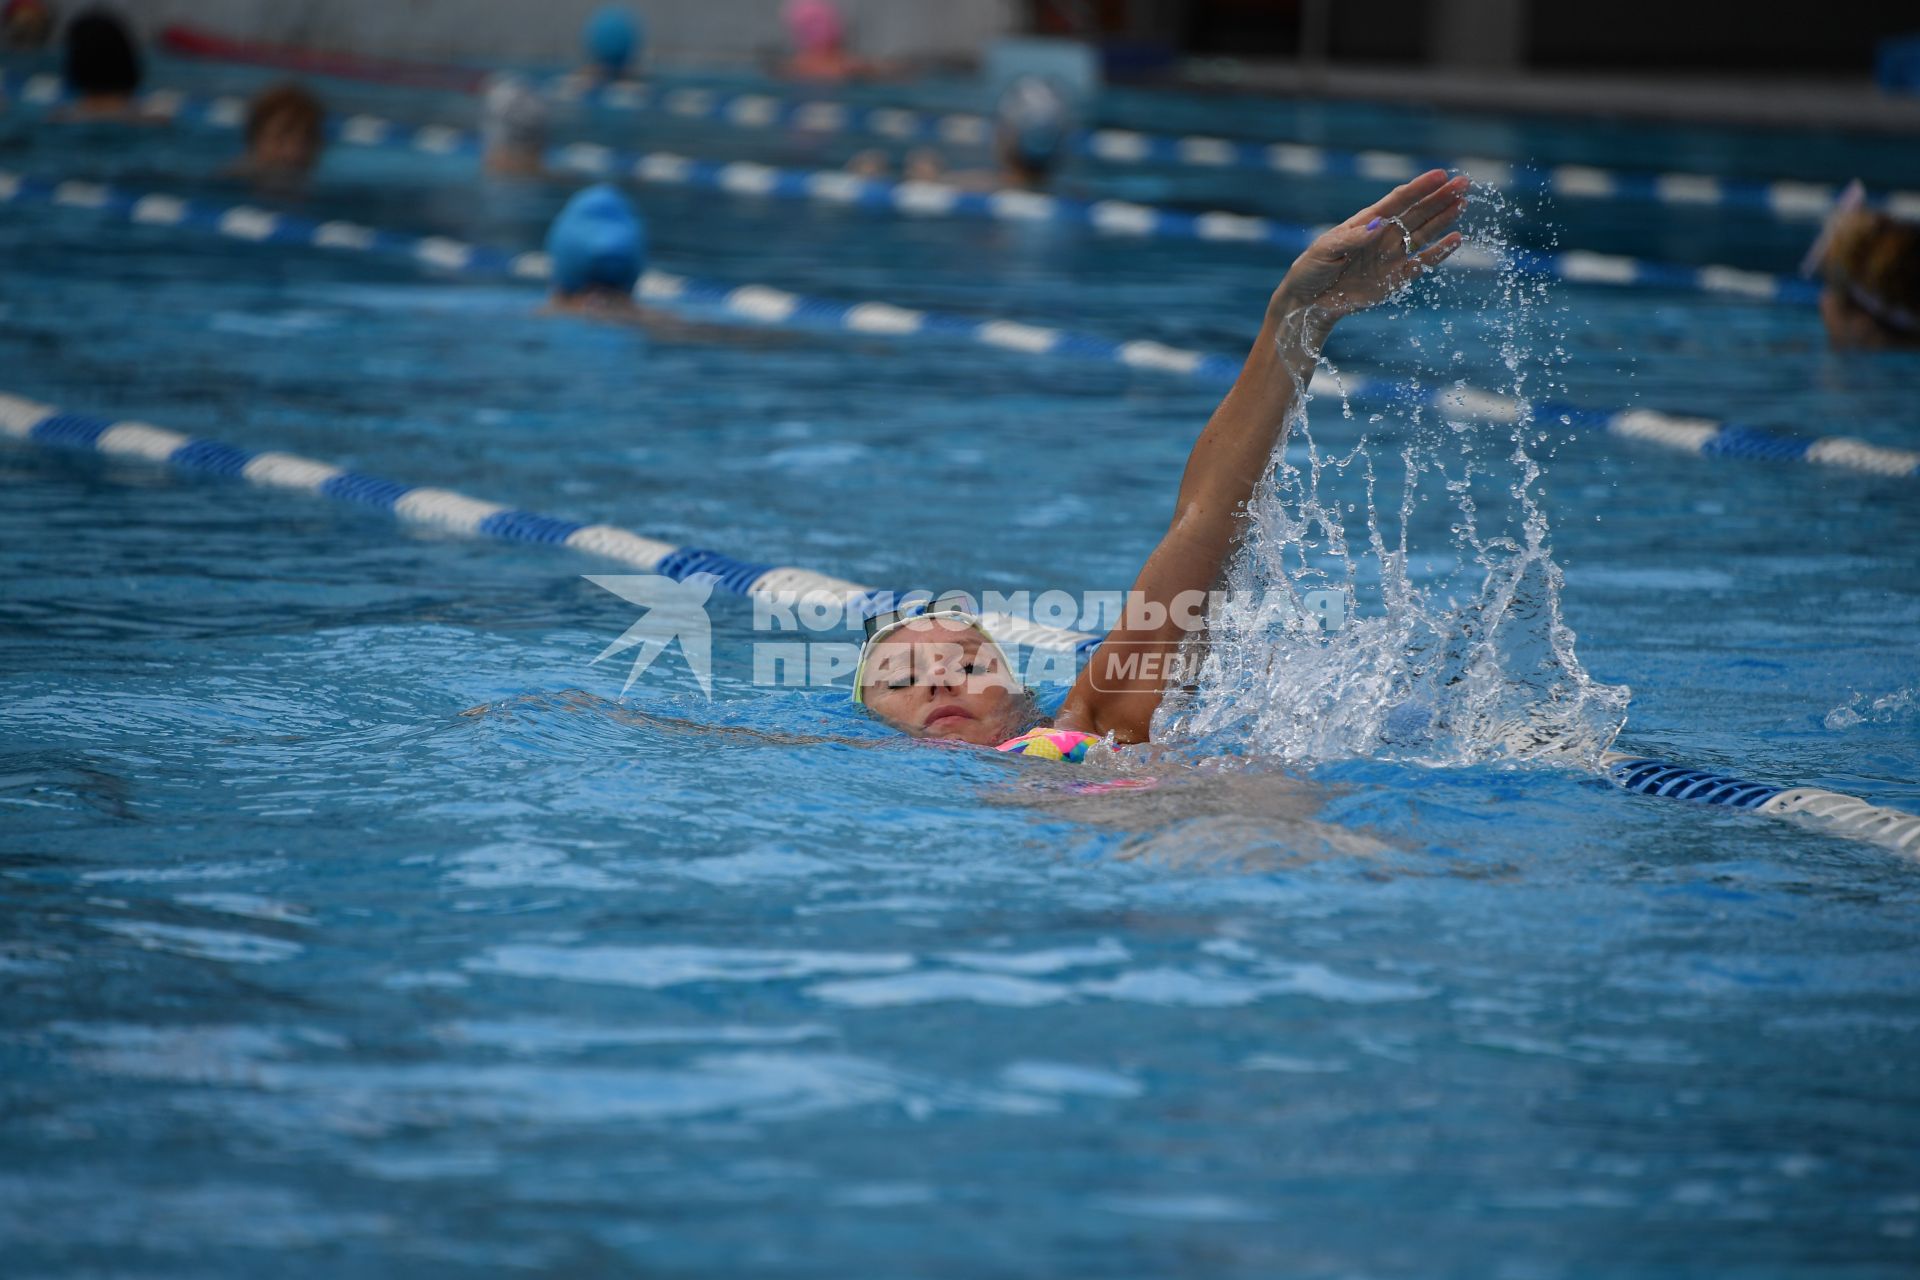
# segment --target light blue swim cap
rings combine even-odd
[[[622,72],[644,47],[644,26],[641,20],[623,7],[610,5],[598,10],[590,17],[583,30],[583,42],[589,60],[614,73]]]
[[[630,293],[645,266],[646,236],[643,222],[625,197],[609,184],[597,184],[573,195],[549,228],[545,247],[550,259],[553,283],[561,292],[573,293],[592,286]]]

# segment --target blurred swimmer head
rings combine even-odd
[[[0,8],[0,31],[8,47],[23,50],[39,49],[45,46],[51,36],[54,24],[52,12],[45,0],[7,0],[4,8]]]
[[[1014,79],[1001,94],[995,109],[996,128],[999,145],[1004,159],[1037,176],[1043,175],[1055,165],[1068,133],[1072,113],[1067,98],[1052,82],[1040,76],[1023,75]]]
[[[840,9],[830,0],[786,0],[781,14],[793,46],[802,54],[822,55],[838,51],[845,40],[845,24]]]
[[[562,296],[591,292],[630,294],[644,269],[646,253],[646,235],[643,222],[625,197],[609,184],[597,184],[574,194],[554,220],[546,240],[555,291]]]
[[[644,46],[644,30],[639,20],[624,7],[608,4],[592,14],[583,28],[582,39],[588,62],[609,76],[622,75]]]
[[[66,32],[63,71],[65,83],[70,92],[81,98],[128,97],[138,90],[142,77],[142,60],[134,41],[123,21],[110,10],[96,8],[79,15],[69,25]]]
[[[1837,347],[1920,347],[1920,226],[1866,207],[1863,188],[1856,182],[1845,191],[1802,266],[1803,274],[1819,273],[1825,285],[1819,304],[1830,342]]]
[[[311,92],[296,83],[284,82],[260,92],[249,103],[245,127],[248,162],[256,172],[298,176],[308,173],[317,162],[324,145],[325,111],[321,103]]]
[[[485,168],[492,173],[539,173],[542,167],[548,132],[549,112],[545,101],[529,84],[517,76],[504,74],[491,77],[483,94],[481,108]]]

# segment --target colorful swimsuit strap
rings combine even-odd
[[[1079,731],[1058,729],[1041,726],[999,745],[998,751],[1072,763],[1082,762],[1091,744],[1100,741],[1100,736]]]

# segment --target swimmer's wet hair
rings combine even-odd
[[[142,79],[143,69],[141,56],[123,20],[111,10],[96,7],[78,15],[67,28],[64,49],[63,76],[67,89],[80,96],[127,95],[138,89]]]
[[[1861,209],[1844,214],[1834,228],[1824,262],[1825,283],[1840,293],[1854,308],[1866,314],[1884,329],[1908,342],[1920,342],[1920,226],[1876,211]]]
[[[245,138],[249,145],[255,143],[270,121],[280,117],[292,117],[316,149],[323,140],[325,121],[325,107],[314,94],[298,83],[287,81],[271,86],[258,94],[249,102],[245,127]]]

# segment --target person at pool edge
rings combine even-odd
[[[1285,431],[1327,335],[1340,318],[1384,300],[1456,251],[1462,237],[1450,229],[1465,208],[1468,180],[1433,169],[1318,237],[1293,264],[1273,293],[1249,358],[1192,449],[1180,484],[1172,522],[1133,583],[1134,599],[1162,606],[1156,626],[1150,609],[1131,609],[1097,647],[1050,723],[1016,681],[1005,654],[973,615],[950,609],[878,620],[859,655],[852,697],[873,715],[915,737],[952,740],[1056,759],[1079,759],[1091,741],[1109,737],[1121,745],[1145,742],[1165,686],[1126,664],[1128,655],[1172,655],[1188,637],[1173,606],[1181,597],[1215,587],[1233,550],[1242,511]]]

